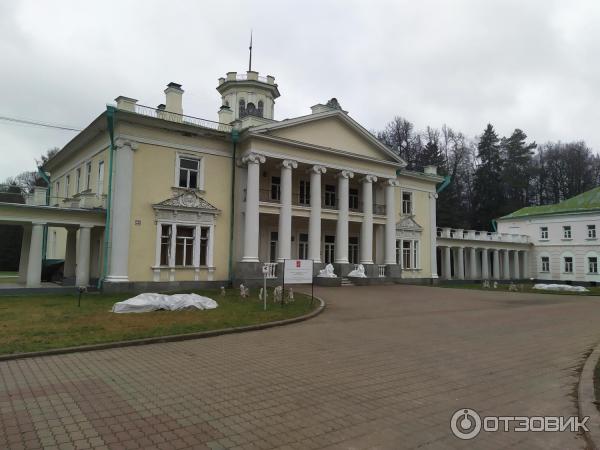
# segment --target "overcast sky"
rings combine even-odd
[[[600,147],[600,26],[600,3],[596,1],[503,0],[401,1],[217,1],[0,1],[0,55],[1,61],[0,116],[25,118],[85,128],[118,95],[130,96],[151,107],[163,102],[165,84],[174,80],[184,87],[184,114],[216,120],[220,99],[216,91],[217,79],[228,71],[247,70],[249,30],[254,29],[253,68],[263,75],[274,74],[281,93],[275,108],[276,120],[307,114],[310,106],[336,96],[344,109],[369,130],[380,129],[397,114],[410,119],[418,129],[446,124],[472,137],[480,133],[490,121],[503,136],[519,126],[535,141],[583,139],[597,151]],[[50,147],[64,145],[75,133],[11,124],[0,120],[0,180],[25,170],[34,170],[34,158]]]

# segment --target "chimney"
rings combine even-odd
[[[437,166],[433,165],[429,165],[424,167],[424,173],[426,174],[437,175]]]
[[[219,121],[220,123],[229,124],[234,120],[234,117],[233,112],[228,105],[222,105],[218,113]]]
[[[321,104],[317,104],[311,107],[312,114],[317,114],[323,112],[328,112],[332,110],[331,108],[325,105]]]
[[[116,98],[115,99],[115,100],[117,104],[117,108],[123,110],[134,112],[135,112],[135,107],[138,100],[130,98],[124,96],[120,96]]]
[[[166,98],[166,111],[182,115],[183,114],[182,103],[182,95],[184,91],[181,89],[181,85],[173,82],[170,82],[165,90]]]

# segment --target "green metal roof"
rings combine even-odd
[[[582,213],[592,212],[597,210],[600,211],[600,186],[593,189],[556,204],[539,206],[526,207],[516,211],[508,215],[501,217],[501,219],[519,218],[533,216],[555,214]]]

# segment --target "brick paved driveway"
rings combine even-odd
[[[473,442],[460,441],[449,434],[449,418],[457,408],[471,407],[486,415],[576,415],[573,395],[582,354],[600,339],[600,298],[486,292],[406,286],[318,289],[329,305],[325,313],[309,322],[269,330],[190,341],[23,360],[0,363],[0,448],[8,448],[290,448],[469,448],[584,448],[584,439],[572,433],[481,433]]]

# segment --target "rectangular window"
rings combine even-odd
[[[402,251],[402,241],[400,240],[396,240],[396,264],[401,265]]]
[[[402,244],[402,267],[406,269],[410,269],[412,268],[411,261],[411,241],[407,240],[404,240]]]
[[[184,158],[179,158],[179,179],[178,186],[183,188],[196,189],[198,188],[199,172],[200,161],[196,159]]]
[[[354,264],[358,264],[359,262],[359,241],[358,237],[349,237],[348,242],[348,257],[349,263]]]
[[[193,266],[194,229],[194,227],[186,226],[177,226],[176,229],[175,254],[175,266]]]
[[[280,177],[275,176],[271,176],[271,200],[280,201],[281,191],[281,181]]]
[[[269,254],[269,262],[273,263],[277,262],[277,258],[278,236],[278,232],[272,232],[270,233]]]
[[[327,264],[333,263],[335,256],[335,236],[329,235],[324,236],[324,262]]]
[[[200,242],[199,249],[200,253],[199,258],[199,266],[208,266],[208,251],[210,227],[200,227]]]
[[[566,239],[571,239],[572,237],[571,226],[563,226],[563,238]]]
[[[541,272],[550,272],[550,262],[549,257],[545,256],[542,256],[541,259]]]
[[[171,241],[171,232],[172,228],[171,225],[162,225],[161,228],[160,251],[160,266],[170,266]]]
[[[64,196],[65,198],[69,198],[70,177],[70,176],[71,175],[67,175],[65,178]]]
[[[402,195],[402,214],[404,214],[408,215],[413,214],[412,196],[412,192],[404,192],[403,190]]]
[[[334,208],[335,208],[336,204],[336,189],[335,185],[325,185],[325,207]]]
[[[564,257],[564,272],[567,273],[573,273],[573,258],[571,257]]]
[[[308,259],[308,244],[309,238],[308,234],[304,233],[300,233],[299,235],[298,250],[298,259],[302,259],[303,260]]]
[[[413,259],[412,261],[413,269],[418,269],[419,267],[419,242],[417,241],[412,241],[413,246],[412,253]]]
[[[549,239],[548,238],[548,228],[547,226],[544,226],[540,227],[540,239],[545,240]]]
[[[88,190],[91,188],[91,177],[92,167],[92,163],[91,161],[86,164],[86,185],[85,189]]]
[[[590,274],[597,274],[598,272],[598,258],[596,257],[588,257],[588,270]]]
[[[587,225],[588,239],[596,239],[596,225],[594,224],[589,224]]]
[[[60,196],[60,182],[56,182],[55,185],[55,194],[56,200],[58,203]]]
[[[104,161],[100,161],[98,165],[98,169],[97,190],[97,194],[99,195],[103,194],[104,190]]]
[[[354,210],[358,210],[359,208],[359,196],[358,189],[353,188],[349,188],[349,209]]]
[[[76,194],[80,192],[81,180],[81,168],[77,168],[76,171],[76,188],[75,192]]]
[[[300,180],[299,205],[310,205],[310,182],[305,180]]]

